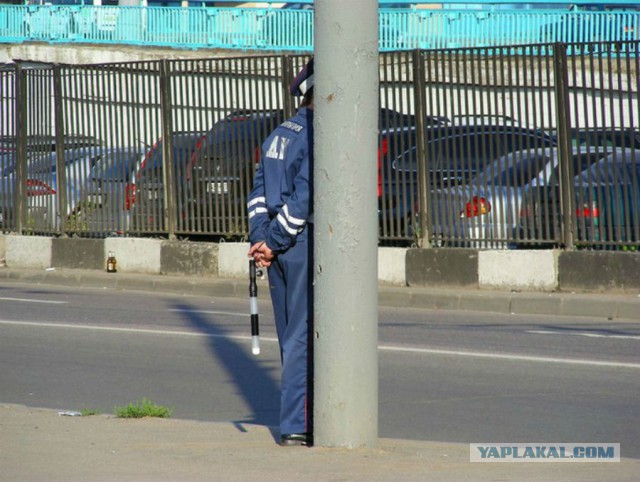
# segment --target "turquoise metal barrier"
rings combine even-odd
[[[76,6],[22,6],[0,5],[0,42],[17,42],[32,41],[130,44],[187,48],[220,48],[254,50],[284,50],[306,52],[313,51],[313,11],[269,8],[211,8]],[[552,42],[586,42],[639,40],[640,36],[640,11],[579,12],[552,10],[444,10],[390,9],[382,7],[379,12],[380,51],[418,48],[427,49],[515,45]]]

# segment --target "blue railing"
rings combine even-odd
[[[105,43],[194,48],[222,48],[252,50],[286,50],[306,52],[313,50],[313,11],[269,8],[245,8],[65,6],[22,6],[0,5],[0,42],[17,42],[32,41]],[[390,51],[399,49],[498,46],[553,42],[623,41],[640,39],[640,11],[581,12],[553,10],[454,10],[388,9],[381,7],[379,15],[380,51]]]

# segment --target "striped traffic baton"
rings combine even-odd
[[[255,260],[251,259],[249,262],[249,271],[250,277],[249,292],[251,324],[252,350],[253,355],[260,355],[259,332],[259,323],[258,300],[257,295],[258,293],[256,277],[256,271]]]

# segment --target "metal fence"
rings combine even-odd
[[[379,222],[381,243],[498,248],[550,246],[634,249],[640,244],[640,197],[638,173],[640,163],[638,41],[623,45],[606,43],[566,45],[560,44],[482,49],[420,50],[380,54]],[[244,238],[248,229],[245,203],[263,141],[274,127],[296,111],[286,88],[307,57],[296,55],[273,55],[203,60],[178,60],[82,66],[20,64],[0,70],[0,220],[2,230],[41,235],[212,237]]]
[[[0,5],[0,42],[35,41],[102,44],[106,43],[197,48],[203,47],[236,49],[313,51],[314,26],[312,10],[267,8],[129,7],[105,6],[36,5],[26,6]],[[381,51],[418,48],[431,49],[511,45],[556,42],[632,41],[640,39],[640,13],[634,5],[628,4],[629,11],[606,11],[600,12],[549,10],[501,10],[497,11],[454,9],[440,10],[379,8],[379,47]]]
[[[518,48],[430,51],[416,52],[413,64],[415,91],[425,97],[416,103],[429,115],[444,120],[441,125],[418,129],[413,152],[406,150],[389,164],[387,179],[401,178],[400,186],[415,186],[418,195],[393,187],[388,191],[397,195],[393,206],[403,206],[413,218],[398,216],[398,209],[382,226],[403,233],[411,232],[424,245],[493,248],[551,246],[635,249],[640,241],[640,163],[639,96],[637,43],[627,45],[628,53],[613,57],[606,54],[615,44],[548,45],[549,56],[542,56],[536,49]]]

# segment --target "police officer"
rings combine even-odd
[[[248,197],[248,212],[250,228],[250,245],[249,256],[254,258],[258,267],[268,267],[269,285],[280,347],[282,366],[281,382],[280,445],[307,445],[311,443],[311,354],[309,338],[312,315],[312,277],[310,269],[312,265],[313,239],[311,219],[312,208],[313,118],[313,58],[298,75],[290,87],[291,95],[304,96],[297,114],[276,128],[262,146],[263,154],[256,173],[253,189]]]

